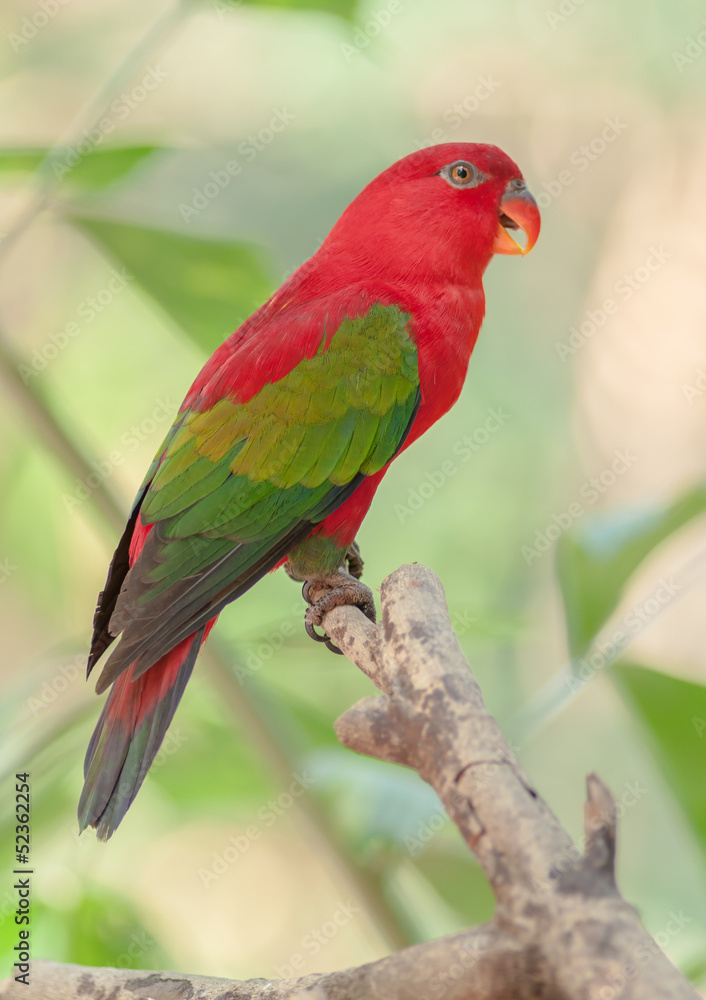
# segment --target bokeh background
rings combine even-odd
[[[32,772],[33,954],[58,960],[247,977],[305,973],[356,964],[490,917],[493,901],[480,872],[432,794],[414,774],[354,756],[336,745],[331,722],[370,687],[348,662],[312,645],[303,632],[300,591],[281,572],[270,576],[223,615],[137,801],[109,845],[76,830],[83,753],[101,706],[83,675],[93,607],[127,507],[197,369],[218,343],[317,247],[349,200],[382,168],[419,146],[450,140],[495,141],[519,163],[543,210],[543,235],[529,258],[496,258],[486,274],[487,319],[457,408],[393,466],[359,535],[371,587],[402,563],[419,559],[441,575],[462,643],[488,701],[546,799],[580,843],[585,773],[596,770],[614,791],[620,811],[619,885],[672,959],[699,984],[706,982],[706,549],[706,301],[704,225],[706,23],[699,5],[687,0],[498,0],[321,0],[262,3],[54,0],[7,0],[0,13],[0,497],[2,864],[0,943],[8,970],[15,941],[11,805],[15,771]]]

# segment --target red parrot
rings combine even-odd
[[[121,640],[104,665],[96,687],[98,694],[112,687],[87,751],[79,813],[81,831],[92,824],[101,839],[109,839],[130,806],[164,737],[202,645],[221,610],[279,564],[304,585],[306,630],[314,637],[325,613],[337,604],[354,603],[374,620],[372,592],[357,580],[363,568],[354,539],[389,464],[452,406],[460,393],[485,310],[482,276],[493,254],[527,254],[539,237],[540,214],[516,164],[495,145],[457,143],[434,146],[408,155],[378,175],[349,205],[317,252],[214,352],[195,380],[140,489],[98,601],[87,673],[120,633]],[[527,235],[524,248],[509,233],[519,228]]]

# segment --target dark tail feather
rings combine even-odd
[[[80,832],[90,825],[96,828],[99,839],[106,840],[114,833],[134,799],[162,742],[192,671],[205,632],[204,627],[178,644],[137,679],[132,680],[132,666],[116,679],[89,744],[84,764],[84,785],[78,808]]]

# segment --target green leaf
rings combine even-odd
[[[271,285],[255,250],[242,243],[217,243],[147,228],[73,216],[71,221],[84,230],[99,247],[131,272],[140,284],[192,339],[208,355],[271,293]]]
[[[652,505],[630,510],[613,511],[584,520],[563,536],[557,547],[557,566],[566,615],[570,652],[576,658],[584,654],[603,625],[617,606],[627,582],[640,563],[663,541],[695,517],[706,511],[706,487],[698,486],[669,505]]]
[[[64,176],[67,181],[88,188],[102,188],[124,177],[139,163],[159,148],[153,145],[97,149],[79,160]],[[53,157],[53,162],[68,163],[65,156]]]
[[[655,756],[663,771],[667,781],[691,824],[703,851],[706,855],[706,796],[704,792],[704,775],[706,771],[706,686],[680,679],[633,664],[614,665],[611,674],[624,698],[647,729]]]
[[[124,177],[140,162],[160,147],[152,145],[146,146],[95,148],[87,155],[81,157],[78,150],[67,149],[52,151],[50,160],[42,169],[61,178],[63,181],[89,189],[100,189]],[[32,173],[40,167],[49,153],[46,149],[7,149],[0,149],[0,172],[13,173]]]
[[[352,22],[357,8],[357,0],[216,0],[217,10],[226,12],[230,9],[236,9],[242,5],[274,7],[284,9],[304,11],[316,11],[330,13]]]
[[[0,171],[8,173],[31,173],[38,167],[46,154],[47,150],[25,149],[0,149]]]

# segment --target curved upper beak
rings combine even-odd
[[[498,228],[493,246],[493,253],[527,255],[535,244],[539,235],[541,222],[539,210],[536,201],[526,187],[523,180],[517,179],[508,184],[500,203]],[[521,229],[526,237],[525,247],[514,239],[509,230]]]

